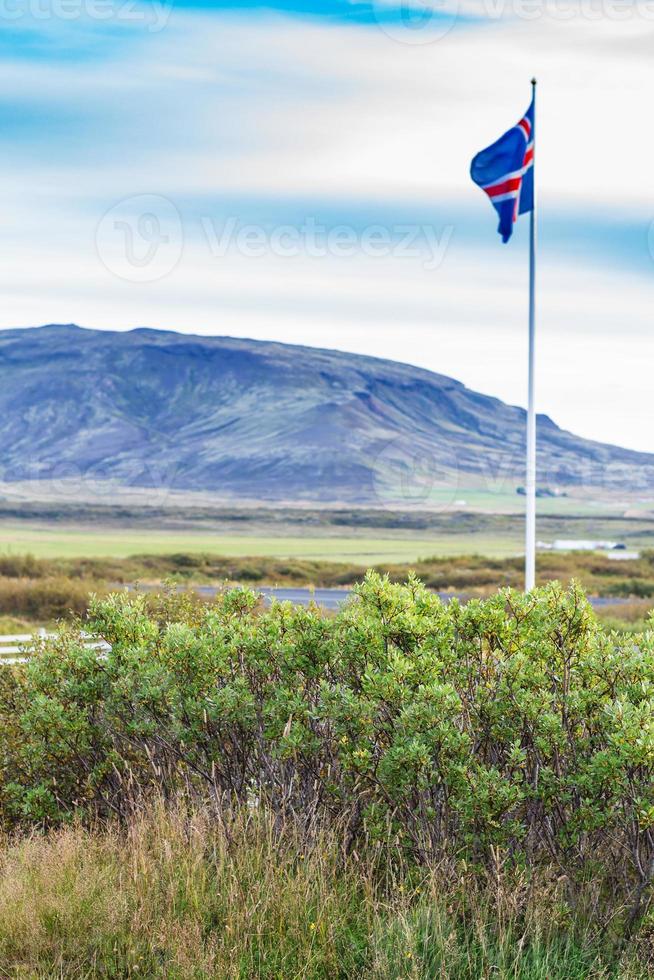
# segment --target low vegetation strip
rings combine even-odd
[[[281,603],[264,610],[253,591],[235,588],[208,605],[185,593],[149,596],[122,592],[94,599],[85,621],[41,642],[29,663],[0,670],[0,817],[6,836],[0,867],[0,974],[37,976],[298,977],[637,977],[649,970],[650,896],[654,875],[654,628],[632,638],[604,631],[580,589],[550,585],[528,596],[508,590],[487,599],[445,604],[414,577],[400,585],[371,572],[356,589],[358,598],[334,616]],[[83,630],[111,646],[99,659]]]
[[[614,939],[593,907],[594,888],[589,882],[586,906],[572,903],[564,878],[548,869],[537,876],[498,868],[491,872],[409,867],[398,858],[392,866],[371,853],[343,856],[342,835],[320,831],[308,843],[297,826],[252,808],[235,816],[229,824],[221,823],[209,809],[157,803],[134,815],[125,827],[72,824],[46,834],[33,834],[0,846],[0,974],[4,977],[64,978],[68,980],[146,978],[164,980],[474,980],[487,977],[502,980],[644,980],[650,973],[650,927],[645,925],[627,947]]]
[[[0,577],[0,616],[12,616],[29,622],[48,623],[85,614],[88,608],[90,593],[102,594],[107,591],[106,585],[101,582],[57,575],[35,578]]]
[[[259,557],[227,558],[219,555],[182,553],[167,555],[142,555],[127,559],[98,559],[38,560],[28,555],[0,557],[0,577],[51,578],[59,577],[119,583],[168,579],[192,582],[214,582],[227,580],[240,583],[333,587],[356,584],[364,577],[367,568],[357,565],[327,561],[294,559],[288,560]],[[589,593],[617,597],[654,597],[654,551],[647,551],[640,558],[615,561],[605,555],[583,552],[571,553],[545,553],[538,556],[538,580],[541,585],[555,579],[562,582],[579,581]],[[479,594],[487,594],[502,587],[521,587],[523,573],[523,558],[489,559],[482,556],[471,555],[458,557],[433,557],[412,563],[379,565],[375,569],[395,581],[405,581],[408,573],[413,570],[428,587],[443,591],[468,591]]]
[[[360,566],[328,561],[271,559],[263,557],[229,558],[217,555],[180,553],[167,555],[142,555],[124,559],[38,559],[30,555],[0,555],[0,616],[19,617],[42,624],[86,613],[89,593],[104,594],[116,585],[140,583],[217,584],[233,583],[256,586],[349,587],[362,580],[366,570]],[[654,596],[654,550],[634,559],[615,561],[604,555],[584,553],[539,555],[537,577],[541,586],[553,580],[564,582],[578,581],[590,595],[634,601],[632,608],[622,607],[620,619],[642,622]],[[411,564],[383,564],[375,569],[395,582],[403,582],[412,571],[431,589],[474,596],[488,595],[504,587],[521,588],[524,562],[520,558],[492,559],[474,555],[455,558],[430,558]]]

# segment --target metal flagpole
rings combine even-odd
[[[536,247],[536,145],[534,138],[533,179],[533,207],[530,213],[529,282],[529,334],[528,379],[527,447],[526,460],[526,528],[525,551],[525,592],[531,591],[535,585],[536,529],[536,423],[534,391],[535,387],[535,269]],[[531,81],[534,110],[534,137],[536,132],[536,78]]]

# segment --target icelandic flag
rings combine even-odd
[[[505,244],[510,238],[518,215],[532,211],[534,206],[533,162],[534,158],[534,100],[520,121],[489,147],[479,152],[473,159],[470,172],[473,181],[485,191],[499,216],[498,230]]]

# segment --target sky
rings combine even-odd
[[[526,400],[528,219],[522,218],[511,242],[502,246],[491,206],[469,177],[470,158],[516,122],[529,104],[531,76],[538,77],[537,176],[539,212],[537,408],[579,435],[654,452],[652,376],[654,363],[654,202],[649,135],[654,0],[403,0],[273,0],[269,3],[205,0],[0,0],[0,208],[2,328],[72,321],[86,327],[127,330],[138,326],[276,340],[404,360],[456,378],[475,389],[523,406]]]

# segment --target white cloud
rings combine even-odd
[[[644,48],[653,30],[648,20],[623,22],[508,19],[455,29],[433,45],[415,46],[390,39],[380,28],[331,26],[270,15],[256,19],[172,11],[167,27],[157,35],[135,28],[125,49],[117,43],[104,58],[52,63],[18,61],[0,66],[3,97],[17,107],[38,105],[48,114],[41,136],[55,158],[71,166],[71,145],[57,125],[59,116],[90,141],[84,154],[73,140],[77,171],[84,175],[82,189],[158,185],[160,174],[175,191],[397,195],[417,197],[475,193],[466,176],[471,153],[512,123],[529,99],[529,79],[534,72],[540,79],[539,130],[539,179],[546,196],[570,195],[616,201],[650,201],[648,153],[638,150],[638,134],[647,115],[650,66]],[[40,168],[28,140],[22,153],[20,139],[14,149],[28,166]],[[49,24],[51,31],[60,32],[66,25]],[[629,181],[621,176],[628,163]]]

